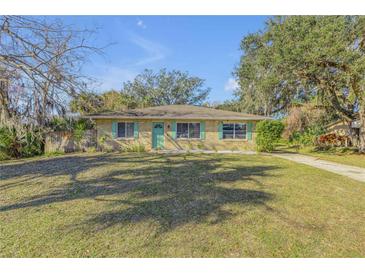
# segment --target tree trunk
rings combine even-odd
[[[365,153],[365,107],[363,107],[360,111],[359,113],[360,119],[359,139],[359,152],[364,153]]]
[[[9,99],[8,94],[7,85],[1,82],[0,83],[0,123],[4,123],[6,122],[10,119],[11,115],[10,111],[9,110]]]

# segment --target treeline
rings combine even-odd
[[[180,104],[186,104],[199,105],[204,104],[211,89],[204,86],[204,80],[198,77],[190,76],[187,72],[183,72],[175,70],[169,71],[162,69],[157,72],[150,70],[145,70],[134,78],[134,80],[123,83],[120,91],[113,90],[102,93],[83,92],[76,96],[70,103],[70,107],[71,111],[83,114],[94,113],[108,111],[121,111],[134,108],[140,108],[163,105]]]

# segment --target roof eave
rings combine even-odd
[[[102,115],[98,115],[96,116],[82,116],[83,118],[98,119],[118,119],[139,120],[190,120],[215,120],[219,121],[232,120],[271,120],[274,118],[270,117],[169,117],[147,116],[141,117],[135,116],[137,117],[129,116],[112,116]]]

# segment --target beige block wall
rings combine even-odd
[[[45,139],[45,153],[58,152],[65,152],[84,151],[90,149],[95,149],[96,139],[96,130],[86,130],[83,135],[82,139],[77,143],[72,132],[68,131],[62,131],[50,132],[46,134]]]
[[[219,140],[218,133],[218,126],[221,121],[205,121],[205,128],[206,136],[204,140],[181,140],[172,138],[172,120],[166,120],[162,121],[156,120],[147,120],[139,121],[139,135],[138,139],[113,139],[111,135],[112,131],[112,121],[121,122],[129,121],[127,120],[114,120],[100,119],[96,121],[98,146],[105,149],[116,150],[122,149],[134,144],[143,144],[147,151],[152,149],[152,122],[164,122],[164,149],[171,150],[190,150],[194,149],[215,150],[250,150],[254,149],[255,133],[255,127],[256,121],[251,121],[253,124],[252,140],[229,140],[225,139]],[[222,121],[225,123],[231,123],[235,122],[239,123],[243,123],[246,121]],[[177,122],[195,122],[191,120],[174,120]],[[135,120],[129,120],[131,122],[135,122]]]

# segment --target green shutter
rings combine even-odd
[[[205,123],[206,122],[202,121],[200,123],[200,139],[204,140],[206,135],[205,130]]]
[[[115,121],[113,121],[112,124],[112,137],[113,139],[117,138],[118,123]]]
[[[138,122],[134,122],[134,138],[137,139],[138,139],[139,133],[139,123]]]
[[[176,139],[176,129],[177,125],[176,127],[176,121],[173,121],[172,124],[172,131],[171,135],[172,133],[172,138],[175,139]]]
[[[222,140],[223,138],[223,123],[221,122],[219,122],[218,129],[218,136],[219,140]]]
[[[248,140],[252,140],[252,134],[253,124],[252,122],[248,122],[247,125],[247,138]]]

